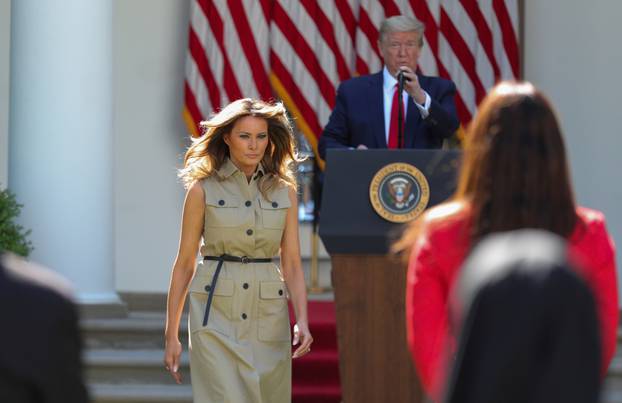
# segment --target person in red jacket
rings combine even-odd
[[[483,101],[466,137],[464,156],[456,192],[450,200],[429,210],[412,224],[395,247],[409,255],[406,297],[406,316],[408,343],[424,390],[433,398],[439,399],[446,377],[446,369],[455,354],[457,329],[450,329],[448,317],[448,298],[463,262],[474,245],[487,234],[524,228],[533,228],[547,230],[567,239],[569,253],[580,268],[580,274],[593,292],[598,312],[602,353],[602,371],[603,377],[614,355],[619,314],[614,244],[607,231],[604,215],[597,211],[577,206],[573,194],[563,138],[554,110],[545,96],[529,82],[504,82],[497,85]]]

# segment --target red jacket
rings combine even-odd
[[[448,315],[448,299],[460,268],[470,249],[469,232],[469,212],[458,203],[450,203],[436,208],[428,212],[410,258],[406,294],[406,316],[408,343],[423,387],[430,396],[439,397],[444,385],[447,358],[455,352],[455,338],[450,333]],[[569,240],[569,254],[582,265],[581,274],[594,293],[601,328],[603,376],[606,372],[615,352],[619,312],[614,245],[606,229],[604,215],[597,211],[579,207],[577,211],[578,222]]]

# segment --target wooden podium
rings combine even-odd
[[[389,243],[401,233],[402,225],[392,223],[380,217],[372,207],[370,200],[370,184],[375,174],[386,165],[396,162],[405,162],[418,168],[426,177],[430,190],[428,207],[437,204],[452,194],[455,189],[459,152],[434,150],[328,150],[321,212],[320,235],[332,261],[332,278],[335,296],[341,384],[344,403],[423,402],[423,395],[406,342],[405,317],[405,299],[406,267],[387,255]]]

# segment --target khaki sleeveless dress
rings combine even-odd
[[[256,263],[224,262],[217,280],[206,327],[203,322],[210,286],[219,261],[201,261],[189,288],[189,320],[191,381],[195,403],[272,403],[291,402],[291,353],[290,330],[285,284],[279,268],[275,263]],[[228,159],[221,169],[213,176],[203,180],[206,205],[202,252],[202,256],[218,256],[225,254],[239,257],[268,258],[278,255],[287,212],[291,205],[286,186],[275,190],[267,201],[258,190],[257,180],[264,172],[261,164],[249,184],[245,175]]]

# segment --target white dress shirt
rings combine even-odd
[[[384,97],[383,101],[384,109],[385,135],[387,145],[389,141],[389,132],[391,117],[392,104],[394,93],[394,88],[397,83],[397,79],[390,74],[386,66],[383,67],[383,93]],[[431,99],[428,93],[424,89],[425,99],[424,105],[419,105],[413,98],[413,102],[419,110],[422,118],[425,119],[429,114],[429,110],[431,102]],[[404,90],[402,94],[402,98],[404,105],[404,119],[403,123],[405,127],[406,120],[409,94]]]

